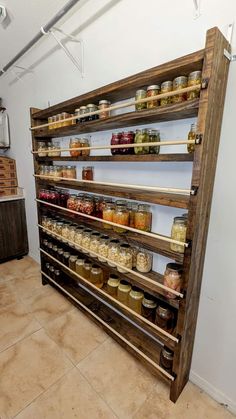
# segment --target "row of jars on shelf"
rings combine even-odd
[[[61,144],[60,140],[56,139],[57,140],[53,139],[52,141],[48,143],[43,141],[39,141],[38,144],[37,149],[39,158],[40,157],[60,157],[61,155]],[[69,142],[70,154],[73,157],[83,156],[85,157],[90,155],[90,150],[85,149],[90,146],[90,139],[88,138],[83,137],[81,138],[71,138]],[[84,150],[72,150],[75,148],[84,148]]]
[[[93,264],[88,260],[84,259],[79,256],[69,256],[69,267],[83,277],[99,288],[103,288],[108,294],[145,318],[165,330],[171,333],[172,332],[176,321],[174,312],[164,304],[160,303],[151,296],[135,286],[132,287],[127,281],[118,279],[120,278],[116,275],[111,273],[106,283],[103,283],[103,272],[100,266]],[[173,353],[169,348],[165,347],[161,350],[160,361],[160,365],[167,371],[171,373],[173,362]],[[58,283],[64,274],[54,265],[47,262],[44,269],[45,273],[52,279]]]
[[[161,83],[161,85],[151,85],[146,88],[148,89],[140,89],[136,91],[135,99],[138,100],[143,99],[162,94],[178,90],[201,83],[201,71],[193,71],[187,76],[180,76],[176,77],[173,81],[168,80]],[[136,110],[138,111],[146,109],[150,109],[155,108],[159,106],[164,106],[173,103],[177,103],[182,102],[186,100],[191,100],[199,97],[199,90],[194,90],[187,93],[181,93],[176,95],[163,98],[159,100],[157,99],[151,100],[147,102],[136,103]]]
[[[47,176],[51,178],[56,181],[58,177],[60,177],[68,179],[77,179],[77,170],[76,166],[68,165],[39,165],[38,174],[41,176]],[[94,167],[92,166],[86,166],[82,167],[82,180],[94,180]]]

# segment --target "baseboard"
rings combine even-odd
[[[28,255],[37,262],[40,263],[40,258],[38,253],[36,254],[32,252],[28,252],[30,253]]]
[[[207,381],[205,380],[193,371],[191,371],[190,374],[190,381],[195,384],[203,390],[219,403],[225,405],[226,405],[227,409],[234,414],[236,414],[236,402],[230,399],[223,393]]]

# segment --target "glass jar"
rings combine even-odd
[[[135,212],[137,212],[138,208],[138,204],[134,203],[128,203],[129,219],[129,226],[133,228],[135,227],[134,220],[135,216]]]
[[[142,89],[140,89],[136,91],[135,100],[138,100],[143,99],[147,97],[147,93],[146,90]],[[139,103],[135,104],[135,109],[136,111],[140,111],[146,109],[147,105],[147,102],[141,102],[143,103]]]
[[[45,238],[42,242],[42,246],[45,251],[47,250],[48,244],[48,240],[46,239]]]
[[[178,292],[180,292],[182,287],[182,267],[180,264],[174,263],[169,263],[166,265],[166,269],[164,274],[164,278],[163,285],[164,285]],[[175,299],[176,295],[171,293],[167,291],[166,293],[166,297],[170,299]]]
[[[140,249],[137,254],[136,267],[136,269],[140,272],[145,273],[150,272],[150,271],[152,268],[153,254],[149,252],[144,249]]]
[[[76,230],[75,231],[74,242],[79,245],[81,245],[82,241],[82,236],[84,229],[82,226],[77,226]]]
[[[102,119],[106,118],[110,116],[110,111],[106,109],[109,108],[111,106],[111,102],[107,100],[100,100],[99,103],[99,110],[100,110],[104,111],[99,114],[99,118]]]
[[[59,194],[56,190],[53,190],[49,191],[48,201],[53,204],[58,205],[59,199]]]
[[[118,286],[119,286],[120,281],[118,276],[116,275],[111,273],[107,282],[107,290],[108,294],[114,297],[117,297]]]
[[[111,262],[118,262],[119,252],[119,240],[115,239],[111,239],[108,246],[108,260],[109,258],[108,265],[114,267],[117,265]]]
[[[100,212],[100,206],[101,198],[99,196],[95,196],[94,199],[94,216],[98,218],[102,218],[102,214]]]
[[[83,275],[82,275],[85,279],[89,280],[90,278],[90,274],[92,266],[92,263],[90,261],[86,260],[85,259],[83,266]]]
[[[148,129],[137,129],[136,132],[135,136],[134,143],[145,143],[149,142],[149,136],[147,130]],[[137,155],[149,154],[149,147],[147,146],[142,146],[140,147],[134,147],[134,153]]]
[[[70,195],[70,196],[67,201],[67,208],[71,210],[76,211],[77,209],[76,195]]]
[[[51,279],[54,279],[54,272],[55,270],[53,266],[51,265],[50,264],[49,271],[49,275]]]
[[[160,356],[160,366],[168,372],[170,373],[172,372],[173,364],[173,359],[174,355],[172,351],[168,348],[164,346],[164,348],[162,348]]]
[[[38,150],[38,156],[41,157],[46,157],[48,155],[47,152],[47,144],[44,142],[38,142],[38,147],[37,152]]]
[[[74,242],[76,227],[76,225],[71,224],[70,226],[69,224],[68,231],[68,240],[72,241],[73,242]]]
[[[104,262],[107,260],[103,258],[108,258],[109,239],[109,236],[106,235],[102,235],[99,240],[98,249],[97,251],[99,255],[98,260]]]
[[[71,257],[70,255],[69,262],[69,268],[74,271],[76,271],[76,266],[77,256],[72,255]]]
[[[173,311],[166,307],[162,305],[160,305],[157,307],[155,319],[155,324],[164,330],[168,332],[172,332],[174,323],[174,315]]]
[[[145,293],[142,302],[141,315],[145,318],[151,322],[154,322],[155,320],[155,315],[157,304],[151,295]]]
[[[54,166],[54,171],[53,175],[55,182],[56,180],[58,181],[62,179],[60,179],[62,176],[62,167],[60,166]]]
[[[63,177],[66,178],[72,179],[76,179],[76,166],[64,166],[63,171]]]
[[[120,140],[120,144],[133,144],[134,142],[134,137],[135,135],[133,131],[128,131],[126,132],[122,132]],[[129,154],[133,154],[134,153],[134,149],[132,148],[120,148],[119,150],[119,154],[125,155]]]
[[[139,288],[134,286],[131,290],[129,294],[128,304],[129,308],[136,312],[136,313],[141,314],[142,302],[144,295],[144,294]]]
[[[103,220],[111,222],[113,222],[113,218],[115,210],[115,206],[113,202],[106,202],[103,210],[102,215]],[[103,222],[103,227],[106,229],[112,229],[112,225],[111,225],[104,223]]]
[[[84,265],[85,259],[80,256],[79,256],[76,261],[76,273],[83,277],[84,271]]]
[[[124,205],[116,205],[115,210],[113,216],[113,222],[124,226],[129,226],[129,212],[126,206]],[[122,233],[126,231],[126,229],[121,228],[117,226],[113,226],[113,230],[118,233]]]
[[[85,157],[88,156],[90,156],[90,150],[86,149],[88,146],[89,147],[90,147],[90,143],[89,139],[85,138],[80,138],[80,147],[81,147],[85,148],[84,150],[81,150],[81,155]]]
[[[122,134],[123,133],[117,132],[119,133],[112,133],[112,136],[110,144],[113,145],[119,145],[120,143],[121,138]],[[113,148],[115,149],[111,149],[111,154],[114,155],[119,155],[120,153],[120,148]]]
[[[79,109],[79,114],[80,116],[79,121],[82,123],[87,121],[88,119],[89,118],[83,115],[87,114],[87,107],[85,106],[81,106]]]
[[[139,204],[138,206],[138,210],[139,211],[135,212],[134,223],[135,228],[144,231],[149,232],[151,231],[152,219],[152,214],[150,210],[150,206],[145,204]]]
[[[132,246],[131,248],[132,256],[132,267],[135,268],[136,268],[137,260],[137,255],[139,250],[138,249],[138,248]]]
[[[61,156],[61,153],[60,140],[53,140],[51,144],[48,145],[48,156],[53,157],[57,157]]]
[[[81,193],[77,195],[76,198],[76,209],[78,212],[82,212],[83,208],[83,206],[85,195],[82,193]]]
[[[186,240],[187,223],[187,219],[184,217],[175,217],[174,220],[172,227],[171,234],[171,238],[178,241],[183,242],[187,241]],[[184,253],[184,246],[173,243],[170,243],[170,246],[171,250],[176,251],[174,252]]]
[[[80,140],[77,138],[71,138],[70,141],[69,145],[70,151],[70,156],[75,157],[77,157],[81,155],[81,151],[79,150],[72,150],[80,147]]]
[[[76,121],[75,119],[76,123],[79,123],[80,121],[80,108],[76,108],[78,109],[75,109],[75,115],[73,116],[77,116]]]
[[[60,235],[61,236],[62,234],[63,222],[58,221],[57,223],[56,221],[56,231],[55,229],[56,234]]]
[[[50,125],[48,127],[49,131],[50,130],[54,128],[53,123],[53,117],[48,117],[48,122]]]
[[[83,249],[82,249],[84,253],[89,253],[90,243],[92,230],[90,229],[84,229],[82,235],[81,247],[82,245]]]
[[[97,265],[92,265],[90,273],[90,279],[89,277],[90,282],[99,288],[102,288],[103,284],[103,273],[102,268]]]
[[[94,104],[88,104],[86,108],[87,108],[87,113],[91,113],[97,111],[98,109],[98,107]],[[98,117],[99,119],[98,114],[93,114],[95,115],[89,115],[88,117],[88,121],[92,121],[98,119]]]
[[[94,168],[91,166],[86,166],[88,167],[83,167],[82,172],[82,180],[86,180],[93,181],[94,179]]]
[[[55,269],[54,272],[54,279],[57,283],[61,278],[61,271],[59,269]]]
[[[92,197],[85,197],[83,200],[81,211],[83,213],[90,215],[94,212],[95,204],[94,206],[94,201]]]
[[[41,200],[45,200],[46,202],[46,195],[47,197],[46,192],[48,192],[44,189],[42,189],[39,191],[38,198]]]
[[[58,248],[57,253],[57,257],[59,261],[63,262],[63,255],[64,251],[63,248]]]
[[[67,223],[64,223],[62,229],[62,236],[63,238],[68,239],[69,235],[69,225],[71,224]]]
[[[65,208],[67,207],[67,199],[68,201],[70,194],[69,196],[69,192],[65,190],[61,190],[60,192],[59,199],[59,205]]]
[[[147,97],[152,97],[158,95],[160,92],[160,86],[158,85],[151,85],[147,87]],[[147,102],[147,108],[150,109],[155,108],[159,106],[159,100],[157,99],[150,101]]]
[[[148,129],[149,141],[150,142],[159,142],[160,140],[160,133],[159,131],[154,129],[150,129],[149,131]],[[149,153],[152,154],[159,154],[160,148],[159,144],[154,146],[150,146],[149,149]]]
[[[185,76],[179,76],[173,80],[173,91],[182,89],[187,87],[188,83],[188,78]],[[180,94],[172,96],[172,103],[177,103],[185,101],[187,98],[187,93],[180,93]]]
[[[47,249],[48,253],[52,255],[52,250],[53,246],[52,242],[48,242]]]
[[[199,84],[201,84],[202,75],[201,71],[192,71],[188,76],[188,86],[193,86]],[[198,98],[200,95],[200,90],[194,90],[192,91],[187,93],[187,100],[192,100]]]
[[[48,217],[46,215],[42,215],[41,220],[41,225],[44,227],[48,226],[47,225],[47,221]],[[40,199],[42,199],[41,197]]]
[[[65,264],[68,268],[69,266],[69,259],[71,255],[70,252],[63,252],[63,260],[64,266]]]
[[[121,244],[119,248],[118,263],[123,266],[129,269],[132,269],[132,253],[130,245],[126,244]],[[118,271],[123,273],[127,272],[127,270],[123,268],[119,267],[117,267],[117,269]]]
[[[53,117],[52,115],[52,120],[53,124],[51,125],[52,129],[56,129],[57,127],[57,117],[55,114]]]
[[[96,258],[96,255],[92,252],[98,253],[99,241],[100,237],[100,233],[96,232],[92,232],[94,233],[91,233],[90,239],[89,252],[91,256]]]
[[[192,123],[194,124],[191,124],[190,130],[188,134],[188,141],[193,140],[195,141],[196,139],[197,127],[197,123]],[[195,144],[187,144],[187,149],[188,153],[193,153],[195,149]]]
[[[119,301],[127,306],[128,306],[129,296],[129,294],[131,290],[131,286],[127,281],[123,280],[121,280],[118,287],[117,292],[117,297]]]
[[[161,94],[164,94],[172,91],[173,89],[173,85],[172,81],[166,81],[161,84]],[[171,96],[167,96],[167,97],[161,99],[160,102],[160,106],[164,106],[172,103],[172,98]]]
[[[61,122],[62,120],[61,125],[63,127],[70,125],[71,125],[71,121],[65,121],[66,119],[71,117],[71,115],[65,112],[61,113]]]

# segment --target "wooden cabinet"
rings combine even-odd
[[[25,199],[20,199],[18,200],[12,200],[4,201],[0,202],[0,262],[6,261],[6,260],[23,256],[28,253],[28,243],[26,222],[25,207]]]

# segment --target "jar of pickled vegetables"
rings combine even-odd
[[[158,95],[160,92],[160,86],[158,85],[151,85],[147,87],[147,96],[148,98],[154,96]],[[150,109],[155,108],[159,106],[159,100],[157,99],[153,99],[155,100],[149,101],[147,103],[147,108]]]
[[[98,253],[99,255],[98,260],[104,262],[107,260],[103,258],[108,258],[108,254],[109,240],[109,236],[105,235],[102,235],[99,240],[98,249]]]
[[[120,144],[133,144],[134,142],[134,132],[132,131],[128,131],[126,132],[122,132],[122,134],[120,140]],[[125,154],[125,155],[129,154],[133,154],[134,150],[133,148],[124,148],[126,147],[118,149],[119,150],[119,154]]]
[[[202,84],[201,83],[202,74],[201,71],[192,71],[188,76],[188,86],[193,86],[198,84]],[[200,90],[194,90],[192,91],[187,93],[187,100],[192,100],[198,98],[200,94]]]
[[[80,212],[90,215],[94,212],[94,202],[93,198],[89,197],[85,197],[82,204],[82,211]]]
[[[117,297],[119,301],[127,306],[128,306],[129,296],[129,294],[131,290],[131,286],[127,281],[123,280],[121,280],[119,285],[118,288],[117,293]]]
[[[128,303],[129,308],[136,312],[136,313],[141,314],[142,302],[144,295],[144,293],[137,287],[133,286],[129,294]]]
[[[137,253],[136,268],[139,272],[145,273],[149,272],[152,268],[153,255],[149,252],[144,249],[140,249]]]
[[[90,150],[89,150],[85,148],[90,147],[90,143],[89,139],[85,138],[80,138],[80,145],[81,149],[82,147],[86,149],[82,150],[81,151],[81,155],[84,156],[89,156],[90,154]]]
[[[82,245],[83,249],[82,249],[84,253],[89,253],[90,243],[92,230],[90,229],[84,229],[82,235],[81,247]]]
[[[146,98],[147,95],[146,90],[142,89],[140,89],[136,91],[135,100],[138,100]],[[146,109],[147,105],[147,102],[143,102],[141,103],[137,103],[135,106],[136,111],[138,111]]]
[[[83,275],[82,275],[85,279],[89,280],[90,278],[90,273],[92,268],[92,264],[89,260],[85,260],[83,266]]]
[[[130,203],[128,204],[129,218],[129,226],[133,228],[135,227],[134,221],[135,215],[135,214],[138,210],[138,204],[134,203]]]
[[[127,269],[132,269],[132,253],[130,245],[124,243],[120,245],[119,250],[118,260],[117,262],[124,267],[129,268]],[[118,266],[117,269],[119,272],[124,273],[128,271],[124,268]]]
[[[100,266],[96,265],[92,265],[90,273],[90,277],[89,278],[90,282],[99,288],[102,288],[103,284],[103,272]]]
[[[194,124],[191,124],[190,130],[188,134],[188,141],[193,140],[195,141],[196,139],[197,128],[197,124],[196,123],[192,123]],[[195,149],[195,144],[187,144],[187,149],[188,153],[193,153]]]
[[[76,273],[80,275],[81,276],[83,276],[84,272],[83,268],[84,266],[85,259],[83,257],[79,256],[76,261]]]
[[[178,292],[180,292],[182,287],[182,267],[180,264],[174,263],[169,263],[166,265],[166,269],[164,275],[164,279],[163,284],[168,287]],[[166,293],[166,297],[171,299],[175,299],[176,295],[172,293],[167,291]]]
[[[80,147],[80,140],[77,138],[72,138],[71,137],[69,146],[70,150],[70,156],[75,157],[77,157],[81,155],[81,151],[79,150],[73,150]]]
[[[173,80],[173,90],[180,90],[187,87],[188,83],[188,78],[185,76],[179,76]],[[187,93],[180,93],[180,94],[172,96],[172,103],[177,103],[185,101],[187,98]]]
[[[172,332],[174,324],[174,314],[172,310],[168,308],[163,305],[159,305],[156,311],[155,324],[164,330],[168,332]]]
[[[149,138],[149,142],[159,142],[160,140],[160,132],[157,130],[153,129],[149,129],[148,132]],[[149,153],[152,154],[159,154],[160,148],[160,146],[159,145],[149,146]]]
[[[165,94],[172,91],[173,89],[173,85],[172,81],[166,81],[161,84],[161,94]],[[160,106],[164,106],[172,103],[172,97],[170,96],[169,96],[162,98],[160,101]]]
[[[111,273],[108,280],[107,285],[107,290],[108,294],[114,297],[118,296],[117,295],[118,288],[120,281],[118,276],[114,274]]]
[[[41,157],[46,157],[48,155],[47,150],[47,144],[44,142],[38,142],[38,156]]]
[[[172,227],[171,234],[171,238],[178,241],[183,242],[187,241],[186,240],[187,223],[187,219],[184,217],[175,217],[174,220]],[[174,252],[184,253],[184,246],[178,244],[172,243],[170,243],[170,246],[171,250],[176,251]]]
[[[126,206],[124,205],[116,205],[115,210],[113,216],[113,222],[124,226],[129,226],[129,212]],[[126,229],[117,226],[113,226],[113,230],[118,233],[122,233],[126,231]]]
[[[109,258],[108,265],[114,267],[117,265],[112,262],[118,262],[119,252],[119,240],[115,239],[111,239],[108,246],[108,260]]]
[[[110,110],[107,109],[111,106],[111,102],[107,100],[100,100],[99,103],[99,110],[103,110],[102,111],[99,115],[99,118],[102,119],[106,118],[110,116]]]
[[[145,293],[142,302],[141,315],[148,320],[152,322],[156,321],[155,320],[155,315],[157,304],[154,299],[151,295]]]
[[[110,144],[113,146],[118,145],[120,144],[120,140],[122,135],[122,133],[117,132],[119,133],[112,133],[112,136]],[[112,155],[116,155],[120,154],[120,148],[113,148],[115,149],[111,149],[111,153]]]
[[[93,252],[98,253],[99,241],[100,237],[100,233],[96,232],[92,232],[94,233],[91,233],[90,239],[89,252],[91,256],[96,257]]]
[[[135,144],[149,142],[149,136],[147,130],[148,129],[137,129],[136,132],[134,142]],[[141,154],[148,154],[149,152],[149,147],[147,146],[141,146],[139,147],[134,147],[134,153],[138,155]]]
[[[150,206],[145,204],[141,204],[139,205],[138,206],[138,210],[139,211],[135,212],[134,223],[135,228],[144,231],[149,232],[151,231],[152,219],[152,214],[150,210]]]
[[[88,104],[87,107],[87,113],[92,113],[98,110],[98,107],[94,104]],[[98,114],[92,114],[94,115],[89,115],[88,117],[88,121],[92,121],[97,119],[99,118]]]
[[[102,216],[103,220],[111,222],[113,222],[113,218],[115,210],[115,207],[113,202],[106,202],[105,208],[103,210]],[[112,229],[112,226],[108,224],[104,223],[103,226],[104,228],[108,229]]]
[[[69,199],[67,201],[67,207],[68,209],[76,211],[77,210],[76,195],[70,195]]]

